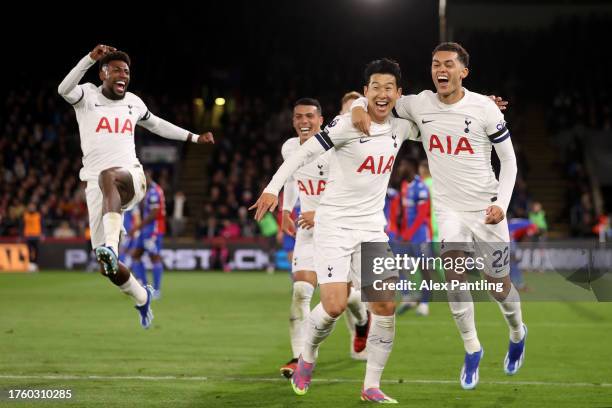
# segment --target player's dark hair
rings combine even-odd
[[[387,58],[383,58],[381,59],[372,61],[366,65],[364,72],[364,76],[365,84],[369,84],[370,79],[372,75],[377,74],[389,74],[394,76],[396,80],[396,85],[400,88],[401,78],[401,69],[399,64],[394,60]]]
[[[311,98],[299,98],[294,104],[294,108],[301,105],[304,106],[315,106],[317,109],[320,115],[322,115],[322,108],[320,103],[317,99]]]
[[[128,54],[122,51],[115,51],[107,54],[99,60],[99,64],[100,70],[106,65],[112,61],[122,61],[126,63],[131,68],[131,62],[130,58]]]
[[[459,60],[465,67],[469,67],[469,54],[463,46],[458,43],[454,42],[444,42],[436,46],[432,53],[432,57],[437,51],[445,51],[456,52]]]

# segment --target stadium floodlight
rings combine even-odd
[[[446,10],[447,0],[439,0],[439,42],[443,42],[447,41],[447,31]]]

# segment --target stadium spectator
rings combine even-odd
[[[531,208],[529,212],[529,221],[534,224],[537,228],[540,236],[545,236],[548,229],[548,224],[546,218],[546,214],[542,207],[541,203],[536,201],[532,203]]]
[[[185,228],[186,220],[187,207],[185,194],[181,191],[177,191],[174,195],[173,200],[169,204],[169,211],[172,215],[170,222],[171,236],[174,237],[181,236]],[[160,175],[160,184],[162,179]]]
[[[26,210],[23,214],[23,238],[25,239],[29,252],[30,270],[38,270],[37,263],[39,248],[39,243],[42,237],[42,225],[41,214],[37,209],[35,203],[30,202]]]
[[[75,232],[70,226],[69,222],[65,220],[64,220],[62,221],[61,221],[59,226],[55,229],[53,233],[53,237],[61,239],[66,238],[72,238],[76,237],[76,233]]]

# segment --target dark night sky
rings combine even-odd
[[[133,60],[132,89],[159,89],[182,96],[199,94],[205,85],[260,92],[292,85],[302,94],[319,94],[328,88],[348,90],[360,87],[362,66],[371,59],[386,56],[397,59],[403,67],[405,90],[418,90],[429,83],[430,52],[438,40],[437,0],[390,0],[232,1],[226,0],[169,8],[150,5],[102,2],[90,10],[80,7],[66,11],[50,5],[38,6],[35,14],[25,10],[4,16],[9,22],[0,28],[4,54],[1,66],[5,86],[58,83],[79,58],[99,43],[111,44],[128,52]],[[478,44],[480,48],[471,56],[477,73],[480,62],[503,55],[505,62],[514,57],[507,44],[487,44],[486,37],[464,36],[465,26],[471,21],[483,23],[478,11],[495,12],[495,1],[449,0],[449,21],[460,26],[453,32],[469,45]],[[538,6],[554,12],[569,7],[602,7],[602,1],[537,1]],[[533,2],[517,2],[516,16],[528,13]],[[453,8],[463,11],[461,16],[453,15]],[[514,16],[504,15],[498,19],[512,20]],[[479,80],[486,82],[488,76],[479,75]],[[497,3],[508,7],[507,1]],[[492,75],[491,82],[498,80]]]

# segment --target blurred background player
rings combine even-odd
[[[293,356],[291,360],[280,369],[282,375],[288,378],[292,376],[304,347],[306,325],[310,311],[310,302],[317,284],[317,276],[315,271],[314,258],[313,232],[315,211],[325,188],[329,172],[329,154],[324,154],[307,164],[294,173],[285,183],[283,189],[285,193],[284,197],[282,229],[285,233],[297,237],[292,260],[293,286],[290,321],[290,334]],[[293,128],[298,136],[287,140],[282,147],[282,156],[285,161],[304,143],[320,131],[323,120],[320,103],[316,99],[302,98],[295,102],[293,114]],[[352,303],[349,309],[354,315],[353,320],[357,327],[352,330],[358,333],[353,342],[353,351],[360,354],[365,348],[368,319],[365,307],[356,291],[352,289]],[[298,227],[296,232],[295,223],[291,216],[296,199],[296,190],[301,206],[301,212],[298,219]]]
[[[80,172],[80,179],[87,182],[86,196],[92,245],[103,274],[122,291],[133,298],[140,316],[140,323],[145,329],[150,326],[153,316],[150,308],[151,290],[142,286],[125,266],[119,263],[117,258],[123,211],[137,205],[145,195],[146,182],[142,167],[135,153],[134,131],[137,124],[160,136],[171,139],[197,143],[214,143],[213,135],[209,132],[199,136],[176,126],[152,114],[139,97],[127,91],[130,80],[130,59],[127,54],[107,45],[97,45],[92,51],[84,56],[58,86],[58,93],[75,109],[83,155],[83,166]],[[95,62],[99,62],[99,75],[102,85],[98,87],[91,83],[78,84],[85,74]]]
[[[529,288],[525,284],[520,264],[521,258],[518,254],[518,242],[525,241],[538,235],[540,231],[537,225],[529,219],[521,218],[513,218],[508,220],[508,226],[510,235],[511,243],[510,268],[510,278],[515,287],[520,291],[529,291]]]
[[[408,159],[404,169],[404,179],[402,180],[400,196],[402,213],[400,230],[401,240],[408,246],[411,257],[430,257],[431,230],[430,221],[431,214],[429,189],[417,173],[416,163]],[[416,310],[417,315],[425,316],[429,314],[430,289],[422,289]],[[427,267],[426,263],[422,263],[420,271],[422,279],[427,281],[431,280],[431,274]],[[415,305],[413,301],[406,299],[397,310],[399,315]]]
[[[132,267],[132,260],[131,255],[137,236],[134,235],[137,227],[141,223],[139,206],[136,206],[131,209],[123,212],[123,223],[122,238],[120,242],[119,255],[119,261],[123,262],[128,267]]]
[[[42,235],[42,216],[36,207],[36,203],[30,202],[23,214],[23,237],[27,245],[29,253],[29,271],[38,271],[37,261],[40,241]]]
[[[292,186],[295,191],[291,192],[289,190],[290,186],[287,186],[288,190],[286,192],[284,189],[279,198],[279,211],[277,219],[278,224],[282,226],[284,217],[285,217],[283,208],[294,208],[290,213],[291,220],[296,220],[300,212],[300,205],[298,199],[293,205],[290,203],[297,199],[298,194],[297,191],[297,186]],[[282,227],[277,234],[277,242],[281,247],[283,251],[285,251],[289,265],[292,265],[293,259],[293,253],[295,246],[295,236],[290,233],[285,232],[285,231]]]
[[[130,235],[134,237],[133,248],[131,252],[132,262],[132,269],[136,277],[144,285],[148,285],[147,272],[141,256],[146,252],[152,264],[153,288],[153,299],[159,299],[161,295],[161,282],[164,268],[160,253],[163,243],[163,239],[166,232],[166,209],[165,196],[161,187],[153,180],[151,171],[147,170],[145,173],[147,184],[147,192],[142,203],[142,218],[140,223],[133,226]]]

